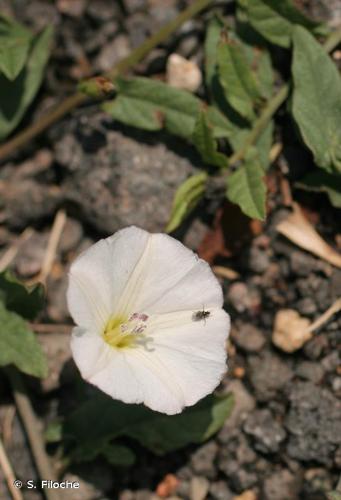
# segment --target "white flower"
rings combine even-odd
[[[225,344],[230,328],[229,316],[222,308],[223,300],[222,291],[208,264],[174,238],[164,234],[152,234],[135,227],[129,227],[108,238],[99,241],[79,256],[71,266],[67,296],[69,309],[76,324],[72,334],[71,347],[74,359],[84,379],[93,384],[112,397],[128,403],[142,403],[154,410],[169,414],[180,413],[185,406],[190,406],[211,392],[219,383],[226,369],[226,353]]]

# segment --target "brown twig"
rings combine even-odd
[[[41,270],[39,274],[32,282],[40,282],[45,285],[53,265],[55,259],[58,246],[67,218],[66,212],[64,210],[60,209],[57,213],[54,220],[50,234]]]
[[[12,434],[13,422],[16,411],[16,409],[14,405],[9,405],[6,409],[4,415],[2,423],[2,433],[4,445],[7,446],[11,443],[12,438]]]
[[[39,423],[31,405],[22,376],[14,367],[7,367],[5,370],[11,384],[16,405],[22,422],[26,432],[34,460],[41,479],[57,481],[57,476],[46,453],[44,441],[39,427]],[[57,489],[44,489],[44,493],[47,499],[48,500],[62,500]]]
[[[331,318],[334,314],[338,313],[341,309],[341,298],[338,298],[322,315],[313,322],[311,324],[306,331],[311,332],[319,328]]]
[[[23,500],[23,497],[19,489],[14,486],[14,482],[16,478],[12,467],[5,450],[1,437],[0,438],[0,465],[7,483],[9,491],[13,499],[14,500]]]
[[[139,62],[154,48],[165,40],[185,22],[193,17],[209,5],[213,0],[196,0],[190,5],[173,20],[164,26],[156,33],[135,49],[125,58],[118,62],[103,78],[113,79],[135,66]],[[34,123],[15,136],[0,147],[0,161],[5,159],[61,118],[77,107],[86,102],[88,98],[85,94],[78,92],[57,105]]]
[[[31,329],[37,333],[47,334],[50,333],[61,333],[70,334],[73,328],[74,328],[73,325],[65,324],[52,324],[34,323],[30,323],[29,325]]]

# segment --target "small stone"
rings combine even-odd
[[[190,495],[189,493],[190,500],[204,500],[206,497],[209,490],[209,482],[205,477],[195,476],[191,479],[190,486]]]
[[[299,377],[303,379],[309,380],[316,384],[321,381],[323,377],[325,372],[323,368],[320,363],[309,361],[300,362],[296,368],[296,372]]]
[[[298,251],[294,251],[290,253],[290,261],[292,272],[299,276],[303,277],[307,276],[316,269],[318,261],[308,254]]]
[[[221,480],[211,483],[210,487],[209,492],[213,500],[233,500],[234,495],[228,487],[225,480]]]
[[[283,470],[273,473],[270,477],[266,478],[263,484],[263,490],[264,500],[298,500],[299,496],[300,482],[301,482],[299,478],[291,473],[288,469],[283,469]]]
[[[263,347],[266,341],[266,340],[261,330],[260,330],[251,324],[247,323],[241,323],[234,328],[231,333],[233,341],[242,349],[248,352],[259,352]]]
[[[293,352],[301,348],[312,336],[312,332],[309,331],[310,322],[307,318],[301,317],[297,311],[290,309],[283,309],[278,311],[275,317],[272,339],[273,343],[280,349],[289,353]]]
[[[173,87],[190,91],[191,92],[196,92],[200,86],[202,81],[202,77],[201,72],[198,66],[195,62],[186,59],[180,55],[175,53],[170,55],[167,61],[166,72],[166,79],[168,84]]]
[[[284,440],[286,436],[286,433],[282,426],[273,418],[271,412],[266,409],[262,410],[256,410],[249,416],[244,424],[244,430],[246,433],[254,438],[254,448],[263,453],[275,453],[279,451],[280,445]]]
[[[230,392],[234,395],[234,399],[235,403],[232,410],[231,414],[225,422],[221,430],[219,431],[218,438],[221,443],[228,443],[230,440],[231,430],[239,426],[239,425],[255,407],[256,403],[254,397],[248,392],[243,383],[239,380],[233,380],[229,382],[226,388],[226,392]]]
[[[65,14],[75,18],[82,16],[86,7],[86,1],[84,0],[57,0],[56,4],[59,11],[63,14]]]
[[[255,313],[259,310],[261,303],[261,297],[258,289],[254,288],[248,288],[246,284],[241,282],[234,282],[229,288],[227,299],[239,313],[243,312],[248,311]]]
[[[60,238],[59,249],[62,253],[66,253],[70,251],[75,249],[79,244],[83,236],[83,229],[81,224],[75,219],[68,217],[64,226],[61,239]]]
[[[257,500],[257,496],[256,493],[252,490],[246,490],[241,494],[237,496],[234,497],[233,500]]]
[[[191,458],[191,465],[193,470],[196,474],[204,476],[210,478],[214,478],[216,473],[215,471],[214,462],[218,450],[218,446],[214,440],[205,444],[198,449],[194,452]]]
[[[275,397],[277,392],[283,389],[293,376],[293,373],[290,367],[278,356],[268,351],[267,351],[258,356],[250,356],[249,361],[250,374],[249,376],[251,383],[254,387],[256,389],[257,397],[260,401],[267,401],[271,400]]]
[[[103,46],[95,61],[95,64],[98,71],[104,72],[108,71],[121,59],[125,57],[130,53],[131,49],[129,39],[125,34],[117,34],[113,40]]]
[[[317,307],[315,301],[310,297],[306,297],[302,299],[301,299],[296,303],[296,307],[299,312],[303,315],[312,316],[317,313]]]
[[[320,358],[326,351],[328,347],[328,340],[326,335],[324,335],[318,334],[320,335],[316,335],[309,341],[303,346],[303,351],[306,356],[310,359],[312,360],[316,360]]]
[[[249,266],[250,270],[256,273],[260,274],[265,272],[268,268],[270,264],[270,259],[266,252],[256,246],[252,246],[250,251],[249,258]]]
[[[37,275],[41,269],[42,263],[45,255],[48,239],[47,233],[42,233],[34,232],[32,236],[25,241],[21,246],[18,254],[15,260],[15,265],[17,273],[22,277],[25,278],[31,277]]]

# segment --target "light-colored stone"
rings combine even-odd
[[[199,476],[195,476],[191,479],[190,486],[190,500],[204,500],[207,496],[209,489],[209,482],[205,477]]]
[[[312,332],[309,330],[310,322],[307,318],[301,317],[297,311],[289,309],[283,309],[278,311],[275,318],[272,340],[276,347],[286,352],[291,353],[301,348],[312,336]]]
[[[241,494],[237,496],[235,496],[233,500],[257,500],[257,496],[255,492],[252,490],[249,490],[245,491]]]
[[[169,56],[167,61],[166,74],[166,78],[167,82],[170,86],[194,92],[200,87],[202,80],[202,75],[200,70],[198,66],[195,62],[188,60],[184,58],[178,54],[174,53]]]

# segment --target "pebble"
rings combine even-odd
[[[241,494],[237,496],[234,497],[233,500],[257,500],[257,494],[252,490],[246,490]]]
[[[282,309],[277,312],[275,317],[272,338],[273,343],[280,349],[288,353],[291,353],[299,349],[309,340],[310,340],[313,334],[309,331],[310,321],[306,318],[300,316],[298,312],[292,309]]]
[[[220,481],[213,482],[210,484],[209,493],[213,500],[233,500],[234,496],[232,492],[229,488],[224,480],[218,480]]]
[[[308,380],[316,384],[320,382],[323,378],[325,373],[324,369],[320,363],[309,361],[300,361],[296,367],[296,373],[299,377],[303,379]]]
[[[264,335],[262,331],[256,327],[249,323],[238,323],[231,333],[232,338],[235,344],[242,349],[248,352],[258,352],[262,349],[265,344],[266,340]]]
[[[186,59],[179,54],[173,53],[168,57],[166,68],[166,80],[169,85],[176,88],[186,90],[190,92],[196,92],[202,83],[202,75],[198,66],[195,62]]]
[[[189,494],[190,500],[204,500],[206,497],[209,490],[209,482],[205,477],[199,476],[193,476],[190,482],[190,487]]]
[[[248,287],[245,283],[239,282],[234,282],[229,288],[227,296],[227,300],[232,304],[236,311],[241,312],[248,311],[252,313],[258,313],[261,303],[261,299],[260,292],[255,288]]]
[[[296,302],[296,307],[300,314],[309,316],[313,316],[317,311],[317,306],[315,301],[310,297],[306,297],[301,299]]]
[[[59,243],[59,251],[63,253],[69,252],[77,247],[80,243],[83,237],[83,228],[81,224],[78,220],[68,217],[65,224],[63,229],[62,236]]]
[[[94,63],[96,68],[100,72],[107,72],[121,59],[125,57],[130,53],[131,49],[129,38],[124,34],[117,34],[112,41],[108,42],[103,46]]]
[[[307,276],[316,269],[318,261],[314,258],[308,254],[298,251],[294,251],[290,253],[290,263],[292,272],[298,276],[306,277]]]
[[[268,268],[270,264],[270,258],[267,253],[263,249],[259,248],[256,246],[252,246],[250,250],[249,256],[249,260],[248,264],[251,271],[255,272],[260,274],[265,272]]]
[[[282,390],[285,386],[293,377],[293,372],[288,363],[283,362],[280,357],[268,351],[267,351],[258,356],[249,356],[249,369],[250,371],[249,378],[256,391],[257,399],[260,401],[268,401],[274,398],[278,391]]]
[[[274,419],[270,411],[266,409],[262,410],[256,410],[249,415],[243,426],[245,433],[253,437],[255,449],[263,453],[275,453],[279,451],[281,443],[283,442],[286,436],[286,433],[282,426]]]
[[[48,239],[48,233],[42,233],[34,232],[31,237],[26,240],[21,246],[18,254],[15,260],[15,267],[18,274],[23,278],[28,278],[36,275],[40,272],[46,251]]]
[[[287,469],[282,470],[272,474],[264,480],[263,487],[263,500],[298,500],[299,496],[300,482],[301,484],[300,478],[294,475]]]
[[[218,444],[214,441],[210,441],[199,448],[194,452],[191,458],[191,466],[193,470],[196,474],[204,476],[210,479],[214,478],[216,474],[214,461],[218,450]]]
[[[231,430],[237,427],[247,417],[248,413],[252,411],[255,408],[256,402],[253,396],[248,391],[240,380],[233,380],[226,386],[226,392],[231,392],[234,396],[235,403],[229,418],[225,422],[221,430],[219,431],[218,436],[219,441],[224,444],[229,442],[231,438]]]

